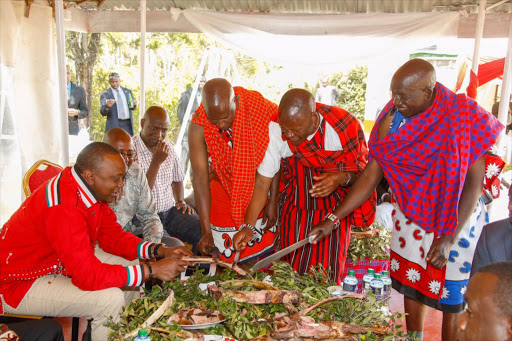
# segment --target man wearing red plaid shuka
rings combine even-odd
[[[431,64],[421,59],[413,59],[404,64],[394,75],[391,82],[392,99],[380,114],[370,136],[370,162],[334,214],[341,219],[368,198],[384,175],[388,181],[394,197],[393,226],[391,246],[391,274],[394,289],[403,294],[408,332],[414,333],[421,341],[426,304],[443,312],[443,340],[455,340],[455,323],[458,313],[464,309],[464,297],[469,277],[474,250],[483,226],[488,218],[481,196],[485,171],[485,153],[495,142],[503,126],[492,116],[471,99],[454,93],[436,81],[435,70]],[[332,228],[332,221],[326,220],[313,229],[328,233]]]
[[[198,245],[199,253],[210,254],[214,246],[218,249],[220,258],[232,262],[236,256],[233,246],[233,237],[242,227],[244,213],[251,199],[255,181],[256,170],[264,156],[268,143],[268,127],[269,121],[277,118],[277,105],[263,97],[260,93],[239,87],[233,87],[226,79],[216,78],[205,83],[203,90],[202,103],[193,117],[189,130],[189,141],[194,193],[201,224],[202,237]],[[250,261],[272,250],[276,239],[277,201],[277,186],[271,195],[272,201],[264,212],[257,212],[261,217],[251,233],[254,237],[247,249],[240,253],[240,261]]]
[[[363,131],[359,122],[356,118],[341,108],[316,103],[311,93],[302,89],[291,89],[282,97],[279,107],[279,123],[271,122],[269,128],[270,140],[265,157],[258,169],[253,197],[245,216],[246,223],[252,224],[258,211],[263,207],[273,176],[281,170],[281,181],[284,187],[280,203],[280,227],[281,247],[284,248],[307,237],[314,226],[325,219],[334,219],[336,228],[331,235],[320,233],[312,245],[308,245],[283,258],[288,262],[301,274],[307,272],[311,266],[322,264],[330,273],[332,279],[340,283],[350,239],[352,226],[369,227],[375,218],[376,192],[350,214],[342,220],[337,219],[332,213],[367,164],[368,151]],[[235,248],[242,248],[250,238],[248,234],[235,236]]]

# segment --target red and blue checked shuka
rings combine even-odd
[[[332,213],[348,192],[349,187],[339,186],[337,190],[325,198],[315,198],[310,196],[309,192],[314,184],[313,176],[326,172],[351,172],[360,174],[366,165],[368,151],[363,131],[358,120],[346,111],[340,108],[317,103],[316,107],[317,111],[323,118],[319,128],[311,140],[305,140],[299,147],[287,142],[293,155],[282,160],[281,169],[281,180],[284,184],[284,190],[281,202],[281,247],[284,248],[305,238],[315,225],[323,221],[328,213]],[[332,232],[330,236],[324,238],[315,245],[309,244],[284,258],[300,273],[307,272],[311,266],[322,264],[324,268],[329,269],[332,279],[340,283],[349,244],[352,226],[367,227],[373,223],[375,215],[376,197],[375,192],[365,203],[351,214],[341,221],[340,227]],[[343,150],[333,151],[324,150],[325,130],[326,121],[337,132]]]
[[[478,203],[467,225],[463,227],[451,249],[447,266],[437,270],[424,260],[435,238],[443,234],[453,235],[458,225],[458,206],[468,169],[478,159],[494,144],[503,126],[490,114],[465,95],[457,95],[438,82],[435,87],[435,100],[427,110],[407,120],[405,124],[391,128],[388,135],[379,140],[378,135],[379,123],[384,114],[393,109],[393,101],[389,102],[380,115],[372,131],[370,139],[370,156],[379,163],[389,183],[396,201],[393,213],[394,226],[391,245],[391,259],[390,264],[393,287],[406,296],[442,311],[456,313],[464,308],[464,295],[470,273],[474,250],[482,228],[488,219],[482,199]]]
[[[202,105],[197,109],[192,121],[204,128],[205,141],[207,146],[210,159],[210,169],[214,171],[217,176],[211,176],[210,183],[211,200],[210,219],[215,246],[219,249],[221,259],[228,261],[233,261],[235,253],[231,238],[238,232],[239,225],[243,224],[245,212],[252,197],[257,167],[262,161],[269,142],[269,122],[277,119],[278,111],[278,105],[266,99],[258,91],[250,91],[240,87],[233,87],[237,101],[237,107],[233,123],[229,131],[219,131],[218,127],[210,122]],[[240,260],[248,260],[273,249],[277,235],[275,227],[264,233],[258,224],[257,236],[240,255]]]

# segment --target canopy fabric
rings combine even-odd
[[[32,4],[29,20],[24,17],[25,3],[17,1],[0,1],[0,57],[1,79],[0,124],[2,161],[0,165],[0,187],[1,207],[0,226],[19,205],[22,198],[22,175],[36,160],[43,159],[58,163],[60,155],[60,117],[56,51],[55,28],[52,13],[52,7]]]
[[[228,46],[242,50],[250,56],[279,64],[292,64],[322,66],[326,67],[369,62],[383,56],[397,54],[425,46],[439,39],[456,37],[459,17],[459,12],[439,13],[379,14],[322,15],[253,14],[172,9],[173,17],[177,20],[180,13],[202,32]],[[274,34],[275,30],[286,34]]]

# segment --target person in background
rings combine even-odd
[[[40,187],[26,199],[0,231],[0,314],[10,314],[75,317],[91,319],[91,334],[94,341],[107,340],[109,331],[104,325],[108,318],[118,321],[122,307],[138,296],[143,283],[154,278],[168,281],[179,275],[189,263],[178,258],[193,254],[184,247],[168,248],[163,245],[144,241],[130,233],[125,232],[116,221],[116,217],[108,205],[122,190],[126,166],[118,150],[103,142],[92,142],[80,152],[74,167],[68,167]],[[152,263],[139,264],[139,259],[165,258]]]
[[[105,132],[113,128],[119,127],[126,131],[130,136],[134,136],[133,119],[133,110],[137,108],[137,103],[134,98],[131,90],[120,86],[120,79],[118,73],[113,72],[109,74],[109,82],[111,87],[101,94],[100,101],[101,106],[100,111],[101,115],[107,117]]]
[[[479,239],[474,256],[472,264],[471,275],[472,276],[482,267],[489,264],[502,261],[508,261],[512,260],[512,185],[508,190],[509,205],[508,203],[509,216],[508,218],[491,223],[485,226]]]
[[[156,206],[156,210],[165,230],[169,235],[192,245],[194,252],[201,237],[201,231],[198,217],[193,209],[187,205],[184,199],[184,174],[178,156],[171,143],[165,140],[169,128],[170,122],[168,114],[164,108],[157,106],[153,106],[147,109],[141,122],[141,129],[140,134],[133,136],[133,141],[136,161],[145,173]]]
[[[482,228],[488,222],[485,206],[481,198],[485,169],[485,154],[495,142],[503,126],[490,114],[471,99],[454,93],[436,81],[435,70],[431,64],[421,59],[412,59],[400,67],[393,75],[390,86],[392,98],[380,114],[370,136],[370,162],[334,213],[339,219],[343,219],[368,198],[384,176],[388,180],[395,200],[393,216],[394,226],[392,234],[390,264],[393,288],[404,295],[407,331],[422,339],[426,305],[443,311],[442,337],[444,341],[455,340],[457,315],[464,309],[464,294],[469,278],[474,251]],[[316,233],[329,234],[335,226],[331,220],[324,220],[311,231],[310,235]]]
[[[257,91],[250,91],[240,87],[233,87],[226,79],[216,78],[208,81],[204,87],[202,103],[195,113],[189,128],[189,137],[192,177],[195,199],[201,222],[202,236],[199,246],[199,252],[205,255],[210,254],[215,246],[219,250],[220,258],[229,261],[234,261],[235,255],[232,238],[242,227],[245,212],[255,187],[255,178],[256,170],[263,158],[269,141],[269,132],[268,128],[270,120],[277,119],[277,105],[266,99]],[[277,202],[279,180],[276,176],[268,204],[261,218],[254,227],[254,238],[240,255],[240,261],[254,261],[258,257],[272,250],[276,240]]]
[[[486,340],[512,341],[512,261],[493,263],[485,266],[479,269],[471,278],[468,284],[465,296],[467,304],[467,309],[458,317],[457,326],[457,341],[481,341]]]
[[[77,85],[71,82],[71,74],[69,66],[66,66],[67,76],[67,87],[68,109],[68,123],[69,135],[78,135],[79,131],[79,119],[88,118],[88,111],[86,98],[86,94],[84,88]]]
[[[189,151],[188,134],[188,130],[189,124],[193,114],[197,109],[201,103],[203,86],[206,82],[206,77],[202,74],[199,84],[189,116],[187,122],[183,122],[189,102],[191,99],[192,89],[190,88],[183,92],[179,100],[177,112],[178,118],[181,126],[185,125],[185,131],[182,142],[180,159],[181,161],[183,171],[186,175],[187,171],[189,162]]]
[[[104,136],[104,142],[117,149],[123,158],[127,166],[127,172],[124,181],[124,186],[122,190],[119,194],[109,205],[116,215],[118,223],[122,226],[125,231],[138,235],[142,235],[144,240],[151,242],[158,243],[162,242],[163,230],[162,224],[159,217],[156,212],[156,208],[146,176],[143,170],[135,161],[135,153],[133,143],[131,138],[122,128],[111,128]],[[135,215],[140,224],[137,227],[132,221]]]
[[[377,204],[376,211],[375,222],[380,224],[384,227],[391,232],[393,227],[392,215],[393,207],[392,202],[391,195],[389,191],[389,184],[384,177],[377,187]]]
[[[357,119],[345,110],[315,102],[312,94],[302,89],[292,89],[284,94],[279,105],[279,123],[270,122],[269,127],[270,141],[264,158],[257,170],[254,194],[245,215],[245,222],[252,226],[265,203],[274,176],[281,170],[281,179],[284,185],[280,203],[280,232],[281,248],[285,248],[306,238],[315,225],[328,217],[335,218],[331,213],[343,199],[351,186],[362,172],[367,163],[368,150],[361,125]],[[352,214],[342,220],[337,220],[335,230],[331,236],[319,234],[315,240],[315,245],[308,244],[283,258],[292,265],[295,270],[301,274],[308,272],[311,266],[321,265],[330,272],[331,279],[340,284],[351,236],[351,228],[355,226],[367,228],[372,224],[375,216],[376,195],[374,194]],[[244,228],[234,236],[235,249],[243,248],[251,239],[252,235],[250,228]]]
[[[329,85],[329,79],[326,77],[321,80],[321,86],[317,90],[315,100],[317,102],[332,106],[336,106],[336,103],[340,96],[340,95],[335,86]]]

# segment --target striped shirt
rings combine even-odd
[[[153,198],[156,204],[156,212],[164,212],[172,208],[175,204],[172,186],[172,182],[182,182],[184,179],[184,175],[179,158],[173,146],[169,141],[164,141],[169,147],[169,154],[164,162],[160,166],[152,191]],[[136,161],[141,167],[145,173],[147,173],[153,156],[152,152],[148,149],[139,135],[135,135],[132,139],[134,144],[134,149],[136,156]]]

